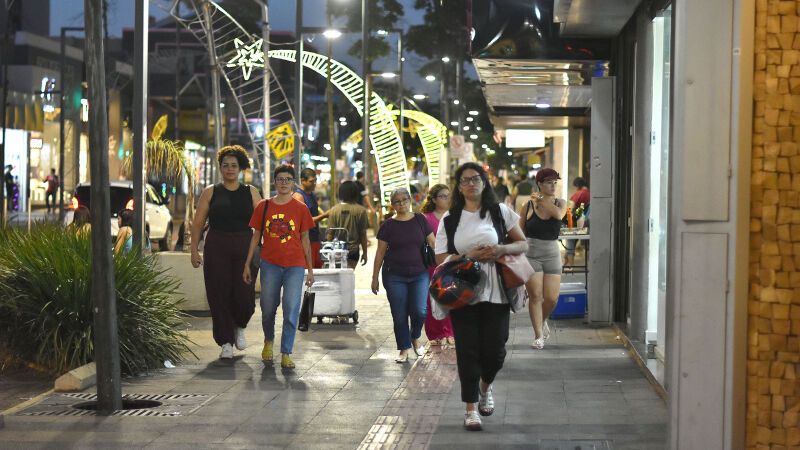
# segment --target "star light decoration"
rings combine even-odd
[[[226,67],[241,67],[242,69],[244,80],[249,80],[253,67],[264,67],[264,53],[262,50],[263,39],[259,39],[248,46],[238,38],[234,38],[234,42],[237,54],[227,62]]]

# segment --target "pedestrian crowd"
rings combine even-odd
[[[555,196],[560,175],[551,168],[539,169],[531,184],[524,176],[511,192],[496,176],[491,184],[489,175],[479,163],[465,163],[456,170],[453,187],[438,183],[429,188],[420,212],[414,212],[411,192],[401,188],[390,193],[391,215],[379,225],[370,290],[378,295],[382,282],[392,315],[398,363],[407,363],[410,356],[422,357],[426,350],[421,340],[423,328],[431,345],[455,349],[462,400],[466,406],[464,427],[469,430],[481,430],[481,416],[490,416],[494,410],[492,385],[505,360],[510,313],[523,307],[526,299],[535,337],[531,347],[541,350],[550,333],[546,320],[557,303],[563,263],[557,241],[568,202]],[[318,173],[308,167],[297,174],[292,166],[281,165],[272,174],[276,195],[263,200],[255,187],[240,182],[242,172],[250,167],[246,151],[237,145],[222,148],[216,156],[223,182],[205,188],[199,198],[192,228],[193,237],[205,233],[202,257],[195,238],[191,243],[191,263],[196,269],[202,265],[215,342],[221,347],[220,358],[227,359],[248,346],[243,332],[255,311],[255,278],[260,271],[260,302],[264,340],[261,360],[270,364],[274,358],[276,308],[282,307],[280,363],[285,370],[296,367],[291,358],[304,289],[315,284],[314,270],[322,268],[321,243],[337,239],[345,243],[348,270],[367,263],[367,229],[377,216],[363,183],[363,174],[338,184],[338,202],[324,212],[315,194]],[[128,250],[130,229],[122,213],[117,248]],[[588,188],[584,197],[576,198],[588,205]],[[321,220],[327,219],[327,230],[320,230]],[[586,187],[581,178],[578,187]]]

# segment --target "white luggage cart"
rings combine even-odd
[[[354,269],[346,268],[326,268],[314,270],[314,284],[307,290],[315,294],[314,308],[311,316],[317,318],[317,323],[321,323],[324,317],[339,318],[344,317],[351,318],[354,323],[358,323],[358,313],[355,307],[355,284]]]

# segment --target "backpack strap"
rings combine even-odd
[[[460,218],[461,214],[461,210],[450,210],[450,214],[443,219],[447,240],[447,252],[451,254],[459,254],[454,244],[454,237]]]

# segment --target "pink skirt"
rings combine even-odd
[[[449,314],[444,320],[436,320],[431,312],[431,298],[429,294],[427,297],[427,315],[424,323],[424,327],[426,335],[429,340],[438,340],[454,336],[451,320]],[[432,277],[433,269],[432,267],[429,271],[429,276]]]

